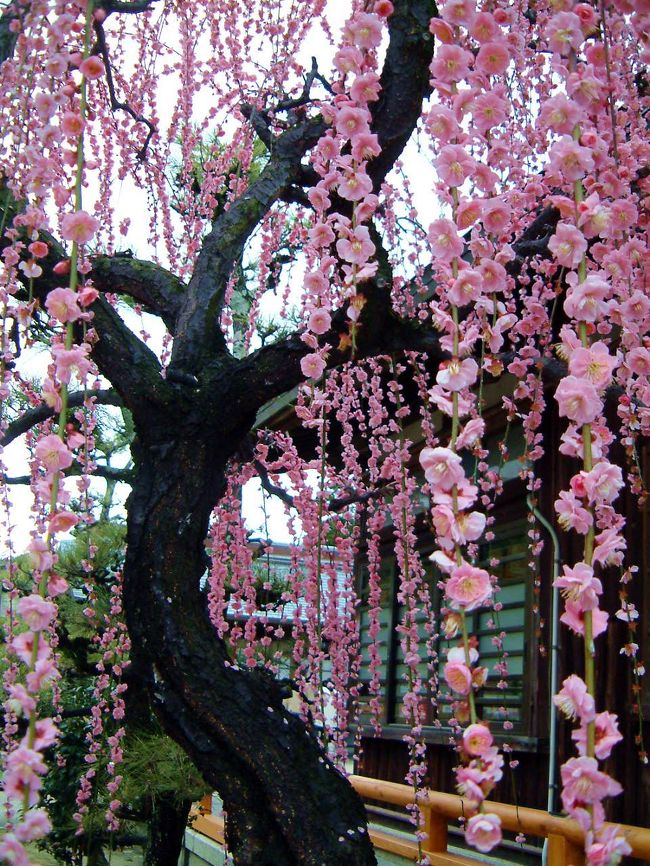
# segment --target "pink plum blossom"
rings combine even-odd
[[[75,371],[81,380],[90,372],[92,365],[88,356],[89,348],[88,344],[83,344],[74,346],[70,349],[66,349],[64,344],[57,344],[52,347],[52,354],[54,359],[57,381],[68,384]]]
[[[609,776],[598,769],[598,763],[596,759],[591,757],[582,756],[570,759],[561,768],[561,775],[563,784],[562,801],[565,808],[570,813],[578,806],[583,806],[597,803],[606,797],[618,795],[622,790],[620,785]]]
[[[446,145],[442,148],[439,156],[435,162],[436,169],[441,180],[450,187],[456,187],[461,186],[464,182],[472,173],[475,165],[475,161],[466,151],[461,145]]]
[[[66,136],[77,138],[82,132],[84,128],[84,122],[82,117],[76,112],[64,112],[60,122],[61,129]]]
[[[57,609],[55,604],[46,600],[39,595],[34,593],[28,596],[24,596],[18,600],[17,607],[18,613],[31,630],[35,631],[39,631],[47,628],[56,615]]]
[[[579,378],[586,379],[598,389],[606,388],[611,382],[613,371],[618,364],[618,359],[610,354],[606,344],[602,341],[597,341],[588,348],[579,347],[572,352],[569,358],[569,370],[571,374]]]
[[[470,67],[473,63],[473,55],[456,44],[442,44],[438,48],[430,66],[430,71],[433,78],[444,83],[456,83],[465,79],[469,74]]]
[[[38,719],[35,723],[33,748],[38,751],[42,751],[48,748],[55,743],[59,735],[59,733],[51,718]],[[28,746],[29,734],[26,734],[22,741],[22,745]]]
[[[479,271],[476,271],[471,268],[467,268],[461,271],[454,281],[448,293],[449,300],[457,307],[462,307],[479,299],[483,290],[483,278]]]
[[[326,333],[331,328],[331,316],[324,308],[317,308],[312,311],[309,318],[308,327],[311,332],[320,336]]]
[[[595,757],[599,760],[604,760],[609,757],[614,746],[623,739],[618,727],[618,721],[616,716],[608,712],[602,712],[595,715]],[[572,738],[575,743],[579,755],[584,756],[587,752],[587,723],[583,720],[580,726],[572,731]]]
[[[492,850],[502,842],[501,820],[497,815],[490,813],[480,813],[471,817],[467,822],[465,829],[465,838],[468,844],[480,851],[486,853]]]
[[[484,134],[495,127],[501,125],[508,118],[508,104],[503,98],[492,92],[487,92],[480,94],[473,99],[471,106],[472,115],[474,124],[479,131]]]
[[[485,793],[483,789],[485,782],[484,771],[477,766],[461,766],[456,769],[457,790],[461,797],[470,801],[478,806],[485,798]]]
[[[51,830],[52,826],[46,811],[43,809],[30,809],[24,816],[23,820],[20,825],[16,828],[16,837],[23,842],[28,842],[42,838],[48,834]]]
[[[505,268],[501,263],[491,259],[487,259],[482,261],[479,267],[479,271],[483,280],[483,288],[486,293],[496,293],[504,291],[507,287],[507,274]]]
[[[581,605],[567,598],[565,605],[565,611],[560,618],[563,623],[578,635],[585,636],[584,610]],[[592,621],[593,637],[596,638],[607,629],[608,613],[597,608],[591,611],[592,617]]]
[[[30,631],[26,631],[14,636],[10,644],[11,649],[22,661],[31,666],[34,647],[37,646],[37,659],[44,659],[48,657],[49,653],[49,648],[46,642],[40,640],[34,632]],[[38,638],[38,645],[36,642]]]
[[[365,171],[358,170],[356,171],[349,171],[344,174],[341,181],[338,186],[339,195],[343,198],[350,201],[358,201],[367,195],[372,192],[372,181]]]
[[[78,68],[84,77],[90,80],[96,80],[104,75],[104,65],[102,59],[95,55],[93,55],[84,59]]]
[[[7,755],[5,762],[6,769],[5,780],[5,793],[10,797],[20,799],[26,794],[29,806],[35,806],[38,800],[38,792],[42,786],[41,776],[46,772],[47,768],[42,759],[41,754],[37,751],[21,745]]]
[[[484,227],[488,233],[496,235],[502,234],[507,228],[511,217],[512,209],[509,203],[497,198],[493,198],[483,202],[483,207],[482,220]]]
[[[450,391],[459,391],[471,386],[476,382],[479,368],[477,362],[471,358],[467,358],[462,361],[458,359],[453,359],[440,365],[436,378],[436,382],[444,388]]]
[[[336,53],[333,62],[335,67],[342,75],[346,75],[351,72],[358,72],[363,64],[363,55],[359,49],[350,45],[345,45]]]
[[[370,239],[369,231],[367,227],[362,225],[350,232],[349,237],[339,239],[336,244],[337,251],[340,257],[352,264],[364,265],[375,252],[375,246]]]
[[[309,237],[310,241],[315,247],[319,248],[330,245],[335,240],[335,236],[334,232],[330,226],[323,222],[319,222],[309,230]]]
[[[598,274],[590,274],[584,281],[571,283],[566,295],[564,307],[567,314],[579,321],[592,322],[597,321],[608,309],[607,299],[611,291],[609,283]]]
[[[465,477],[461,458],[449,448],[441,447],[432,448],[426,447],[420,452],[419,461],[424,471],[426,480],[437,490],[448,491],[461,482]]]
[[[594,576],[593,569],[584,562],[579,562],[572,568],[566,565],[563,566],[564,574],[555,580],[554,585],[563,590],[563,595],[573,602],[583,610],[594,610],[598,605],[598,598],[602,593],[602,585],[600,580]]]
[[[550,129],[557,133],[571,135],[574,129],[582,118],[583,112],[575,102],[567,98],[563,93],[543,101],[540,110],[539,121],[542,126]]]
[[[578,51],[584,40],[580,18],[572,12],[558,12],[549,21],[546,27],[545,35],[551,50],[562,55],[568,55],[571,50]]]
[[[303,357],[300,363],[301,371],[306,378],[315,379],[320,379],[326,367],[326,363],[319,353],[311,353]]]
[[[630,371],[640,376],[644,375],[646,376],[650,375],[650,349],[643,347],[635,347],[626,355],[625,362]]]
[[[70,214],[66,214],[62,219],[61,224],[61,234],[63,238],[80,244],[84,244],[91,240],[99,228],[99,222],[92,216],[82,209]]]
[[[82,315],[82,311],[77,303],[77,297],[75,293],[68,288],[57,288],[49,292],[45,301],[45,306],[49,314],[63,323],[72,322],[77,320]]]
[[[337,132],[344,138],[349,139],[361,134],[367,134],[370,132],[369,125],[369,115],[368,110],[347,105],[339,110],[336,116],[335,127]]]
[[[68,590],[69,586],[68,582],[62,576],[55,574],[50,574],[47,586],[48,596],[55,597],[64,593]]]
[[[568,719],[573,720],[577,718],[582,722],[591,722],[595,717],[595,702],[593,696],[589,694],[587,687],[583,680],[573,673],[563,681],[562,688],[558,694],[553,697],[553,702]]]
[[[456,449],[470,448],[479,441],[483,435],[485,428],[485,421],[481,418],[475,418],[467,422],[458,436],[456,442]]]
[[[426,119],[427,130],[441,143],[446,143],[456,136],[459,130],[459,126],[454,114],[448,107],[440,105],[434,105],[430,111]]]
[[[462,695],[468,695],[472,687],[472,674],[470,668],[465,664],[461,662],[449,662],[445,665],[444,672],[444,677],[451,690]]]
[[[611,504],[618,496],[620,491],[624,484],[621,468],[606,461],[600,461],[588,472],[581,473],[586,495],[591,503],[600,505],[604,503]]]
[[[470,26],[476,13],[476,5],[474,0],[446,0],[439,8],[440,14],[444,21],[452,25],[460,25],[466,27]]]
[[[618,866],[624,856],[632,855],[632,849],[621,832],[621,828],[613,824],[600,827],[595,835],[589,830],[587,834],[585,852],[589,866]]]
[[[482,201],[479,199],[469,199],[460,202],[456,210],[456,214],[455,218],[457,227],[462,230],[470,227],[480,219],[482,212]],[[456,303],[454,300],[452,303]]]
[[[567,223],[559,223],[554,234],[549,240],[549,248],[560,265],[570,269],[576,268],[580,263],[587,249],[587,242],[582,233],[574,226]]]
[[[74,459],[67,446],[60,438],[57,434],[52,433],[40,438],[37,443],[35,449],[35,456],[44,467],[48,474],[53,474],[71,466]]]
[[[6,833],[0,841],[0,861],[8,866],[30,866],[30,861],[27,852],[22,843],[14,833]]]
[[[372,133],[360,133],[352,139],[351,155],[356,161],[368,160],[379,155],[381,151],[377,136]]]
[[[604,530],[595,537],[595,544],[593,556],[594,561],[606,566],[615,565],[619,566],[622,564],[627,543],[616,528],[611,527]]]
[[[29,543],[28,548],[33,566],[38,571],[43,572],[48,570],[52,567],[53,561],[53,555],[49,545],[44,539],[38,538],[32,538]]]
[[[450,220],[442,219],[438,219],[431,223],[428,232],[428,236],[434,256],[438,259],[445,262],[450,262],[455,258],[460,257],[463,251],[463,240],[459,235],[455,225]]]
[[[487,726],[478,722],[477,724],[471,724],[463,731],[463,748],[468,755],[475,757],[483,754],[492,746],[493,740],[492,734]]]
[[[593,519],[591,514],[580,502],[572,491],[561,491],[558,498],[554,504],[555,510],[558,516],[558,521],[564,530],[572,529],[581,534],[586,534],[593,523]]]
[[[454,608],[462,608],[467,611],[471,611],[487,603],[491,598],[493,589],[489,574],[484,570],[464,562],[452,570],[451,575],[445,583],[445,594]]]
[[[595,388],[589,381],[573,376],[567,376],[561,381],[556,390],[555,397],[558,403],[560,414],[579,424],[587,424],[595,420],[602,410],[602,402]]]
[[[367,50],[378,47],[381,41],[382,35],[382,20],[377,14],[371,13],[357,12],[347,23],[345,29],[349,35],[350,40],[356,47]]]
[[[377,100],[381,89],[379,79],[376,73],[372,72],[368,72],[358,76],[352,84],[350,90],[350,95],[355,102],[364,103]]]
[[[50,534],[55,534],[59,532],[66,532],[75,526],[79,521],[78,516],[69,510],[62,509],[49,518],[48,527]]]
[[[476,14],[472,20],[469,29],[469,35],[474,39],[481,44],[488,42],[495,42],[501,35],[500,29],[492,13],[483,11]]]
[[[487,75],[500,75],[504,73],[508,66],[510,59],[510,53],[507,45],[504,41],[484,43],[479,50],[476,59],[476,68],[480,71]]]
[[[568,182],[573,182],[582,178],[594,169],[594,165],[591,150],[578,144],[569,136],[564,136],[551,146],[549,153],[549,165],[552,170],[560,173]]]

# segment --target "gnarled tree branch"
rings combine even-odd
[[[57,414],[49,405],[44,403],[26,411],[19,417],[8,425],[0,441],[0,446],[5,447],[38,424]],[[116,391],[112,389],[94,390],[74,392],[68,395],[68,406],[72,408],[82,406],[87,399],[93,398],[97,404],[106,405],[121,406],[122,402]]]
[[[182,281],[169,271],[154,263],[133,258],[127,255],[116,254],[112,256],[97,256],[92,259],[92,277],[96,288],[103,292],[110,292],[128,296],[145,306],[147,310],[157,315],[162,319],[169,331],[173,334],[175,329],[175,322],[186,287]]]

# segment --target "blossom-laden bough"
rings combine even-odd
[[[647,1],[553,2],[382,0],[337,4],[321,2],[151,2],[15,0],[1,18],[3,145],[2,221],[3,397],[24,394],[25,414],[2,411],[4,445],[28,431],[35,521],[30,541],[34,586],[14,602],[8,624],[5,782],[10,819],[0,849],[5,862],[27,863],[23,845],[48,833],[49,819],[39,800],[47,752],[57,741],[56,721],[39,715],[39,695],[57,692],[56,600],[67,588],[56,567],[56,539],[91,515],[93,408],[108,382],[133,417],[135,440],[123,590],[116,582],[113,614],[124,612],[131,646],[119,628],[106,631],[110,659],[128,652],[129,694],[143,698],[225,801],[227,842],[237,864],[373,864],[363,806],[340,772],[358,716],[360,649],[354,563],[367,559],[369,634],[377,638],[382,600],[379,536],[390,518],[399,573],[400,639],[408,680],[404,708],[414,786],[424,777],[422,690],[437,684],[439,633],[455,641],[441,667],[458,734],[456,784],[471,809],[465,828],[468,843],[489,852],[501,839],[499,821],[482,804],[502,775],[503,758],[476,699],[487,678],[466,615],[498,605],[496,580],[476,562],[500,480],[486,460],[482,395],[487,382],[509,375],[519,381],[503,401],[511,422],[522,422],[527,442],[523,472],[534,498],[541,482],[534,469],[544,445],[539,429],[549,393],[565,425],[559,450],[579,466],[556,501],[557,522],[581,544],[555,583],[565,597],[564,624],[584,640],[584,660],[554,700],[576,725],[576,755],[562,766],[563,806],[584,828],[589,862],[614,863],[629,850],[624,838],[604,825],[604,803],[621,788],[601,767],[621,737],[615,715],[596,705],[597,640],[610,616],[601,606],[603,584],[622,572],[620,618],[633,630],[636,612],[626,593],[635,563],[625,563],[624,519],[615,506],[624,484],[645,500],[636,442],[650,428],[648,254]],[[238,489],[255,475],[283,499],[296,534],[291,582],[281,596],[293,613],[281,625],[260,604]],[[99,672],[106,722],[107,823],[118,823],[123,692]],[[271,344],[256,344],[255,319],[270,284],[282,287],[281,316],[294,304],[299,327]],[[417,490],[430,498],[428,519],[445,602],[438,623],[417,546]],[[294,436],[283,430],[251,432],[261,406],[296,387]],[[128,326],[121,298],[159,318],[167,330],[159,352]],[[301,714],[286,709],[273,640],[288,636]],[[23,359],[36,339],[49,339],[50,357],[43,379],[36,384],[23,373]],[[380,655],[369,647],[371,708],[378,725]],[[76,813],[82,830],[96,768],[83,779]],[[95,714],[89,764],[97,763],[105,727]],[[119,251],[120,238],[146,249],[153,263]],[[251,171],[255,136],[267,149],[260,172]],[[628,452],[625,467],[609,461],[615,438]],[[242,334],[238,317],[243,292],[251,318]],[[197,170],[196,153],[208,139],[215,145]],[[633,639],[623,649],[642,674]],[[206,539],[212,562],[204,591]],[[320,56],[303,65],[303,48]]]

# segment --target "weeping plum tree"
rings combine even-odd
[[[510,423],[522,423],[527,446],[522,471],[534,500],[544,405],[556,406],[571,481],[556,501],[557,520],[579,550],[556,581],[565,596],[564,625],[583,639],[584,659],[555,700],[575,725],[576,755],[562,767],[563,807],[584,826],[586,851],[591,862],[614,862],[630,849],[604,818],[603,802],[621,788],[601,767],[620,738],[616,716],[595,702],[596,637],[607,628],[602,582],[633,577],[615,501],[625,485],[644,498],[636,442],[650,427],[647,243],[647,2],[408,0],[200,2],[137,0],[13,0],[2,16],[2,288],[4,396],[26,394],[30,408],[2,411],[4,446],[25,435],[31,459],[33,589],[24,596],[11,589],[5,778],[10,818],[0,849],[5,862],[26,863],[23,845],[48,833],[48,816],[39,801],[46,750],[56,747],[56,722],[39,714],[39,694],[56,691],[56,600],[66,589],[52,551],[59,535],[85,519],[94,472],[93,406],[110,402],[130,410],[134,433],[125,567],[114,588],[113,614],[124,612],[131,648],[109,636],[99,682],[105,693],[90,731],[89,767],[76,801],[82,826],[100,756],[109,777],[108,827],[118,823],[123,704],[118,679],[127,663],[131,713],[146,703],[225,801],[227,843],[237,865],[374,864],[362,803],[339,769],[358,718],[361,654],[354,565],[364,555],[370,636],[377,637],[382,600],[379,536],[388,518],[392,525],[403,618],[398,635],[408,676],[404,713],[410,726],[411,782],[422,783],[422,690],[451,699],[458,733],[457,788],[468,800],[467,840],[484,852],[500,843],[499,820],[482,806],[504,763],[475,698],[487,679],[465,615],[497,604],[497,581],[476,562],[500,482],[483,449],[485,386],[498,379]],[[295,539],[292,571],[281,600],[292,612],[281,629],[261,599],[238,490],[255,475],[284,504]],[[423,491],[430,499],[428,520],[446,604],[437,621],[416,546],[415,498]],[[255,321],[271,295],[276,316],[298,315],[296,332],[260,346]],[[285,708],[274,640],[287,636],[301,713]],[[262,406],[295,388],[293,423],[268,430],[255,421]],[[381,710],[378,649],[369,647],[370,709],[377,724]],[[51,352],[39,383],[28,377],[34,341],[46,337]],[[248,332],[232,325],[243,278],[250,307]],[[150,341],[143,311],[161,321],[166,336]],[[435,657],[439,632],[456,642],[439,667]],[[633,627],[636,612],[624,593],[617,616]],[[609,460],[615,439],[627,449],[626,466]],[[637,674],[643,672],[632,640],[625,649]]]

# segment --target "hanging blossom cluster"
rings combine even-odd
[[[610,41],[631,23],[639,34],[647,17],[618,3],[605,21],[589,4],[567,2],[536,6],[532,19],[502,4],[481,9],[467,0],[448,0],[430,26],[438,41],[430,70],[436,99],[426,118],[441,201],[452,213],[433,222],[428,233],[441,298],[430,305],[451,360],[442,366],[429,398],[451,420],[448,446],[423,449],[420,458],[433,500],[432,524],[440,550],[432,558],[447,576],[443,585],[452,612],[445,631],[464,634],[462,644],[449,652],[444,676],[469,724],[462,737],[463,765],[457,769],[459,791],[478,806],[502,774],[489,728],[475,717],[473,695],[486,676],[463,623],[467,612],[493,603],[494,581],[461,552],[482,536],[487,520],[474,507],[478,492],[467,480],[459,451],[477,445],[485,428],[475,406],[475,388],[480,374],[498,375],[503,367],[498,357],[506,336],[529,343],[509,368],[521,381],[515,399],[529,400],[532,408],[524,411],[531,460],[541,455],[541,436],[537,433],[544,397],[539,361],[549,357],[551,324],[547,310],[561,283],[567,286],[563,309],[570,322],[561,329],[559,353],[569,370],[555,391],[560,414],[571,422],[559,450],[584,464],[555,504],[560,524],[585,536],[584,561],[565,567],[557,583],[566,599],[562,621],[585,639],[586,683],[573,674],[556,700],[581,726],[573,735],[580,755],[562,767],[564,807],[585,826],[589,862],[606,862],[629,851],[627,843],[603,824],[602,798],[618,793],[621,787],[596,767],[621,738],[614,715],[594,711],[594,639],[606,629],[608,615],[598,607],[603,585],[593,569],[622,565],[624,555],[623,520],[612,505],[624,483],[622,469],[607,458],[613,436],[603,415],[607,389],[615,382],[627,395],[618,404],[627,451],[634,459],[636,435],[647,428],[647,289],[643,288],[647,253],[640,234],[645,224],[639,193],[621,179],[637,177],[649,150],[634,95],[631,99],[623,47]],[[515,300],[512,294],[516,239],[527,206],[531,213],[544,195],[561,214],[548,246],[552,259],[535,261],[536,276],[520,275],[519,286],[531,285],[531,293]],[[466,824],[467,841],[488,852],[500,839],[498,818],[478,814]],[[539,116],[526,115],[521,102],[512,98],[513,83],[530,93],[534,75],[540,99]],[[529,50],[539,39],[549,59],[534,61]],[[637,465],[630,460],[632,486],[641,491]],[[545,170],[524,177],[525,159]],[[635,612],[622,608],[616,616],[631,622]],[[482,339],[481,372],[473,352]]]
[[[13,95],[6,89],[3,111],[6,120],[20,100],[28,101],[33,122],[28,130],[17,125],[4,144],[3,167],[8,190],[16,199],[27,198],[28,205],[4,231],[10,243],[3,248],[2,291],[5,323],[12,318],[18,327],[27,328],[38,304],[32,292],[34,283],[44,273],[40,261],[52,252],[40,233],[50,229],[47,207],[51,196],[59,209],[59,234],[71,247],[70,256],[53,268],[62,283],[48,293],[44,306],[55,335],[51,347],[51,363],[37,399],[50,407],[58,418],[58,426],[38,438],[33,449],[32,484],[36,502],[43,505],[40,525],[29,546],[33,564],[33,591],[17,600],[8,648],[14,659],[6,706],[15,730],[26,724],[26,733],[19,742],[10,743],[4,764],[9,830],[0,842],[0,856],[12,863],[28,863],[22,844],[41,838],[51,829],[47,813],[37,805],[46,767],[44,752],[55,743],[58,731],[52,718],[39,718],[38,696],[54,688],[59,676],[54,652],[57,609],[56,598],[67,590],[67,583],[55,570],[54,546],[58,536],[75,526],[79,517],[69,508],[71,495],[64,485],[64,473],[77,461],[85,465],[86,437],[67,422],[68,389],[74,379],[84,382],[92,367],[89,358],[92,333],[84,327],[85,339],[75,343],[73,328],[91,321],[87,308],[97,297],[97,292],[83,276],[89,268],[82,251],[97,233],[98,221],[82,207],[82,187],[84,183],[84,130],[88,119],[88,84],[104,75],[102,60],[90,54],[93,14],[91,5],[38,3],[22,9],[11,25],[17,36],[16,60],[5,63],[4,74],[13,77]],[[19,276],[29,284],[28,301],[18,300]],[[11,356],[5,351],[2,371],[7,377]],[[34,22],[45,22],[45,33],[40,36]],[[81,478],[80,491],[88,480]],[[47,44],[46,56],[40,51]]]
[[[308,320],[302,339],[314,351],[303,358],[300,365],[303,373],[308,379],[319,379],[324,373],[329,346],[319,346],[318,337],[327,333],[331,326],[331,310],[342,301],[346,302],[350,328],[349,335],[342,336],[340,348],[350,347],[354,354],[356,342],[356,326],[366,299],[358,287],[377,273],[377,263],[371,260],[376,250],[367,224],[380,203],[366,170],[367,162],[380,154],[378,138],[371,130],[370,105],[379,98],[380,84],[377,69],[377,49],[381,43],[384,21],[393,11],[392,3],[381,0],[374,5],[374,12],[357,11],[345,24],[342,45],[335,55],[334,65],[340,77],[335,83],[333,104],[322,105],[323,115],[332,128],[319,142],[315,150],[313,164],[322,179],[309,191],[308,196],[316,215],[314,224],[309,231],[309,242],[306,252],[309,269],[305,278]],[[346,204],[352,216],[332,211],[332,193]],[[338,279],[335,273],[339,260],[342,264],[342,284],[336,287]],[[328,253],[334,244],[338,258]]]
[[[554,700],[562,712],[579,725],[571,734],[579,754],[561,766],[563,806],[585,828],[587,861],[591,863],[616,862],[631,850],[624,838],[604,823],[604,799],[621,793],[621,786],[599,767],[622,737],[615,714],[596,708],[596,640],[607,628],[609,615],[600,605],[608,569],[622,566],[626,548],[623,517],[615,511],[615,503],[624,484],[623,470],[609,459],[613,438],[606,420],[608,391],[615,381],[625,395],[619,408],[625,438],[632,443],[637,432],[647,427],[648,370],[650,358],[645,340],[650,322],[648,299],[641,272],[647,252],[636,227],[647,226],[647,213],[637,193],[620,179],[635,176],[648,156],[648,145],[614,108],[627,91],[611,70],[607,38],[624,21],[614,13],[600,22],[594,9],[550,14],[544,31],[561,87],[541,105],[540,123],[557,136],[550,149],[548,169],[564,193],[554,197],[562,218],[548,245],[557,264],[565,269],[567,289],[564,310],[570,322],[562,327],[558,351],[569,371],[555,391],[560,416],[569,420],[559,450],[583,464],[554,504],[561,526],[583,537],[583,559],[566,566],[556,582],[566,601],[561,621],[584,640],[584,679],[572,673]],[[631,623],[635,611],[624,604],[616,616]],[[602,39],[586,40],[600,29]],[[638,477],[632,460],[630,477]]]

